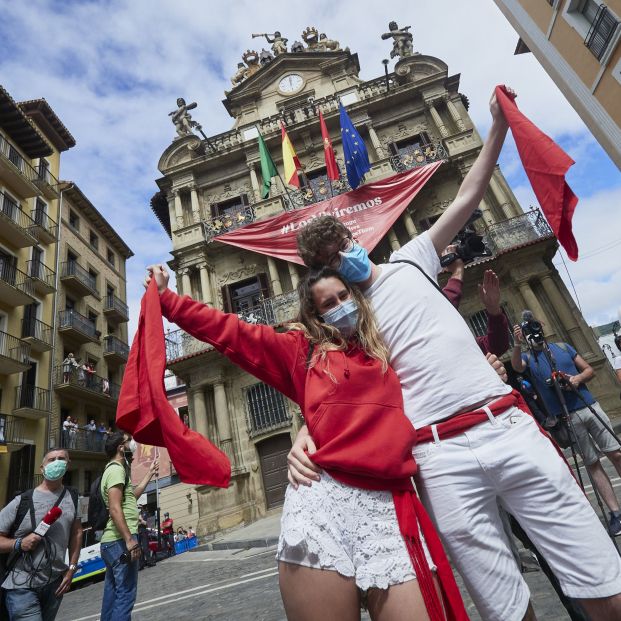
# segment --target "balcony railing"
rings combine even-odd
[[[255,212],[253,206],[245,206],[233,213],[214,217],[203,221],[203,225],[205,237],[208,240],[216,236],[236,229],[252,222],[255,220]]]
[[[22,418],[5,414],[0,414],[0,444],[20,444],[24,442],[24,425]]]
[[[47,389],[35,386],[26,385],[16,386],[15,409],[25,408],[43,411],[51,411],[51,391]]]
[[[51,238],[56,239],[58,232],[58,224],[46,213],[40,209],[36,209],[31,210],[31,217],[35,225],[35,235],[38,228],[45,231]]]
[[[122,341],[117,337],[113,335],[108,335],[104,337],[104,353],[117,354],[125,359],[127,359],[129,355],[130,348],[128,344]]]
[[[18,226],[26,231],[30,231],[35,225],[34,221],[26,212],[22,210],[21,206],[12,199],[6,194],[0,190],[0,215],[11,220]]]
[[[129,318],[129,312],[128,305],[115,295],[113,294],[107,294],[105,298],[103,310],[105,312],[114,311],[125,318]]]
[[[96,295],[98,294],[97,287],[96,278],[74,260],[61,263],[61,277],[64,278],[74,277],[83,285],[89,289]]]
[[[398,173],[435,162],[446,159],[448,155],[441,143],[430,144],[417,146],[410,146],[400,149],[399,154],[391,156],[390,161],[394,171]]]
[[[105,442],[107,438],[107,432],[100,432],[96,430],[92,431],[81,427],[76,428],[72,426],[68,429],[61,427],[59,438],[59,446],[72,450],[76,450],[90,452],[103,453]]]
[[[0,356],[3,356],[21,364],[29,364],[28,360],[30,353],[30,346],[29,344],[14,336],[4,332],[0,331]]]
[[[4,137],[0,136],[0,156],[9,161],[27,180],[36,185],[42,182],[50,186],[54,187],[58,186],[59,182],[50,172],[47,168],[40,166],[38,170],[34,167],[20,155],[16,148],[11,145]]]
[[[244,399],[246,407],[246,419],[248,432],[251,437],[277,429],[291,424],[292,415],[288,409],[283,395],[272,387],[262,383],[258,383],[244,389]]]
[[[32,282],[28,274],[22,271],[15,266],[4,259],[0,258],[0,280],[14,288],[28,295],[32,296],[34,292]]]
[[[92,321],[75,310],[71,309],[59,311],[58,329],[69,328],[74,329],[91,338],[96,339],[100,336],[96,329],[95,325]]]
[[[32,338],[37,340],[50,346],[52,345],[52,326],[49,325],[36,318],[26,318],[28,317],[22,319],[22,338]]]
[[[26,263],[29,276],[40,281],[50,288],[54,288],[55,284],[55,272],[39,260],[31,260]]]
[[[102,377],[94,373],[89,373],[79,365],[77,367],[70,365],[62,365],[54,368],[54,383],[55,387],[67,385],[73,386],[100,395],[108,397],[113,400],[117,400],[120,392],[120,385],[112,382],[107,378]]]
[[[317,203],[347,192],[352,189],[344,176],[338,180],[330,182],[327,180],[319,182],[311,181],[310,185],[296,190],[289,190],[282,198],[289,204],[289,208],[298,208]]]
[[[485,234],[485,242],[490,251],[495,255],[547,238],[553,238],[554,234],[541,212],[535,209],[525,213],[489,226]]]

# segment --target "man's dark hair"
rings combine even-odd
[[[47,450],[43,457],[42,462],[43,463],[47,457],[51,452],[60,451],[64,452],[66,454],[67,460],[68,462],[70,458],[67,448],[58,446],[59,447],[53,447]]]
[[[307,267],[319,268],[323,266],[317,261],[317,256],[327,244],[338,243],[346,236],[350,234],[349,230],[336,218],[330,215],[324,215],[316,218],[301,229],[297,236],[297,247],[299,255]]]
[[[110,459],[114,458],[117,452],[118,447],[126,441],[126,432],[120,431],[116,431],[111,434],[107,439],[105,443],[105,450],[106,456]]]

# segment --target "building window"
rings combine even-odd
[[[423,148],[431,143],[429,136],[426,132],[421,132],[421,133],[406,139],[391,143],[390,143],[389,148],[392,155],[399,156],[405,156]]]
[[[247,318],[252,312],[261,313],[264,306],[264,302],[269,296],[268,280],[266,274],[262,273],[252,278],[248,279],[223,287],[223,300],[225,312],[238,313],[248,320]],[[267,321],[262,321],[262,323],[270,323]]]
[[[17,215],[18,203],[14,200],[4,191],[2,203],[2,212],[12,220],[15,220]]]
[[[70,209],[69,216],[69,224],[75,231],[79,231],[79,218],[75,212],[71,210]]]
[[[107,260],[110,265],[114,267],[115,263],[115,256],[112,250],[108,248],[107,251]]]
[[[486,310],[483,309],[469,316],[468,321],[471,330],[476,337],[481,337],[487,334],[488,315]],[[509,330],[509,335],[510,347],[512,347],[514,343],[513,335],[511,330]],[[506,309],[503,304],[502,311],[510,325]]]
[[[9,144],[8,156],[9,162],[10,160],[15,167],[22,171],[22,159],[17,150],[13,146]]]
[[[37,197],[36,201],[34,213],[34,219],[36,223],[40,226],[47,227],[47,206],[45,202],[38,198]]]
[[[272,387],[262,383],[258,383],[246,389],[246,400],[248,416],[247,422],[249,432],[251,436],[290,424],[291,418],[287,410],[285,400],[282,394]]]
[[[98,249],[98,236],[92,231],[90,231],[89,242],[91,247],[96,250]]]
[[[44,158],[40,158],[39,162],[38,171],[38,177],[43,180],[48,181],[49,177],[49,162]]]
[[[96,271],[91,268],[90,267],[88,271],[90,278],[91,276],[93,286],[96,290],[97,287],[97,279],[98,275]]]
[[[248,197],[245,193],[232,199],[218,203],[211,204],[211,215],[215,218],[224,216],[228,216],[234,219],[240,214],[245,214],[245,209],[249,204]]]
[[[589,30],[585,39],[585,44],[588,48],[598,60],[602,59],[620,23],[616,17],[605,5],[601,5],[593,0],[587,0],[582,8],[582,13],[590,25]]]

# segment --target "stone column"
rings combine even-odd
[[[403,212],[402,218],[405,227],[408,234],[412,239],[417,236],[417,231],[413,220],[409,212],[407,210]]]
[[[190,274],[190,270],[188,268],[184,268],[180,270],[182,281],[182,291],[183,295],[192,296],[192,290]]]
[[[441,137],[445,138],[449,136],[449,133],[440,116],[437,110],[432,102],[428,102],[427,105],[428,108],[434,123],[440,133]]]
[[[178,229],[184,227],[183,211],[180,193],[178,189],[173,192],[174,200],[174,208],[176,217],[177,227]]]
[[[398,251],[401,247],[401,246],[398,240],[396,233],[392,227],[388,230],[387,234],[390,245],[393,251]]]
[[[466,129],[465,125],[456,107],[453,102],[449,99],[446,100],[446,105],[449,113],[456,126],[459,131],[465,131]]]
[[[191,208],[192,212],[192,218],[194,223],[199,223],[201,220],[200,208],[198,196],[197,187],[194,185],[190,187]]]
[[[261,188],[258,179],[255,166],[255,162],[248,162],[247,165],[249,169],[251,182],[252,187],[255,201],[259,201],[263,199],[261,199]]]
[[[366,125],[372,144],[376,152],[378,159],[382,159],[385,157],[383,149],[381,143],[372,123],[368,122]]]
[[[296,264],[287,261],[288,270],[290,275],[291,280],[293,289],[296,289],[300,280]]]
[[[192,421],[197,432],[206,437],[208,436],[207,417],[207,413],[205,399],[204,387],[198,385],[193,392],[193,398],[194,420]]]
[[[167,198],[169,213],[169,215],[171,230],[176,230],[177,226],[176,227],[177,221],[177,216],[175,208],[175,194],[171,192],[167,194]]]
[[[225,386],[223,382],[218,382],[214,384],[214,401],[217,425],[220,442],[220,447],[227,455],[233,463],[232,437],[229,413],[225,390]]]
[[[199,265],[202,294],[203,301],[210,306],[213,305],[213,297],[211,288],[211,284],[209,274],[208,264],[204,263]]]
[[[273,295],[280,295],[283,291],[281,282],[279,277],[278,270],[276,262],[273,258],[268,256],[267,259],[268,268],[272,290]]]

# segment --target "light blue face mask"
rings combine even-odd
[[[356,331],[358,317],[358,308],[355,300],[350,299],[321,315],[321,316],[326,323],[338,329],[346,340]]]
[[[347,281],[357,283],[367,280],[371,274],[372,266],[366,249],[355,242],[350,252],[341,253],[341,263],[338,269],[339,272]]]
[[[67,469],[67,461],[63,459],[58,459],[47,464],[44,468],[43,474],[44,478],[51,481],[55,481],[61,479],[64,475]]]

